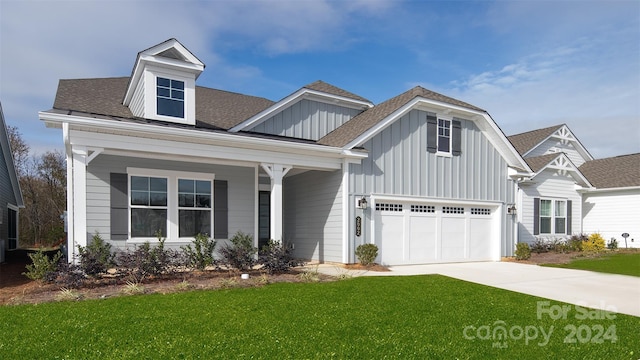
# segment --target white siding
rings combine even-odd
[[[285,178],[284,189],[285,242],[295,244],[294,255],[299,258],[333,262],[342,262],[342,188],[341,183],[342,175],[341,171],[328,172],[318,171],[311,171]]]
[[[229,236],[233,236],[238,230],[253,236],[255,225],[255,167],[238,167],[223,165],[187,163],[104,155],[100,155],[90,163],[87,169],[87,231],[89,240],[96,231],[106,240],[118,247],[123,248],[127,246],[126,241],[110,241],[110,234],[110,173],[126,173],[126,167],[205,173],[215,174],[215,180],[228,180],[228,214]],[[167,245],[172,240],[167,239]],[[181,245],[175,242],[175,246]]]
[[[574,146],[572,142],[564,144],[558,139],[553,138],[549,138],[525,156],[528,157],[534,157],[556,152],[564,152],[575,166],[578,167],[582,165],[586,161],[580,154]],[[550,150],[555,148],[555,151]]]
[[[597,232],[601,234],[608,243],[612,237],[616,238],[619,247],[625,247],[624,238],[620,235],[625,232],[630,234],[627,243],[628,247],[640,247],[640,189],[626,190],[584,194],[583,210],[584,216],[582,231],[587,234]]]
[[[572,177],[560,175],[556,172],[551,170],[546,170],[534,178],[534,184],[521,184],[522,196],[522,203],[519,210],[520,214],[520,222],[518,232],[518,241],[521,242],[533,243],[537,235],[534,235],[533,225],[534,223],[534,198],[538,197],[547,199],[568,200],[572,200],[572,220],[571,229],[573,234],[579,233],[581,228],[581,196],[575,189],[575,181]],[[566,238],[571,235],[554,234],[545,234],[537,236],[548,238]]]
[[[133,115],[140,117],[145,117],[145,78],[146,77],[142,76],[139,81],[136,87],[130,103],[129,107]]]

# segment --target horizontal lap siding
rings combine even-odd
[[[336,105],[307,100],[302,100],[283,110],[277,114],[254,127],[248,130],[255,132],[313,140],[317,140],[321,138],[346,122],[362,111]]]
[[[545,198],[563,200],[572,200],[572,219],[571,228],[573,233],[578,233],[581,228],[581,221],[582,213],[580,204],[582,200],[580,194],[575,191],[575,180],[569,176],[558,175],[555,171],[546,170],[532,180],[536,183],[532,185],[521,184],[521,188],[523,196],[521,208],[521,221],[519,225],[518,241],[530,243],[534,242],[536,237],[533,230],[534,222],[534,198]],[[567,235],[559,234],[540,234],[541,237],[564,237]]]
[[[5,240],[5,249],[8,245],[7,238],[8,240],[8,209],[7,204],[11,204],[16,205],[16,201],[13,189],[11,185],[11,181],[7,165],[4,159],[4,153],[2,147],[0,147],[0,164],[0,212],[2,219],[0,226],[0,240]],[[0,121],[0,126],[4,126],[3,125]]]
[[[546,140],[541,144],[526,155],[527,158],[544,155],[548,153],[549,149],[554,148],[558,149],[558,152],[563,152],[567,155],[574,165],[578,167],[582,165],[586,161],[580,154],[571,142],[564,144],[558,139],[551,138]]]
[[[461,136],[462,152],[460,156],[445,157],[427,152],[426,125],[426,111],[413,110],[364,144],[364,148],[369,151],[369,156],[359,165],[352,164],[350,168],[350,194],[368,194],[372,193],[455,199],[493,201],[506,201],[509,196],[509,184],[506,162],[472,121],[461,120],[462,127]]]
[[[161,169],[171,171],[179,171],[215,174],[215,180],[228,180],[229,220],[229,237],[239,230],[253,235],[255,222],[255,187],[254,183],[255,173],[254,168],[207,164],[199,164],[184,162],[176,162],[105,155],[100,155],[90,163],[87,169],[87,230],[89,238],[97,231],[103,239],[110,240],[110,188],[109,181],[110,173],[126,173],[127,167],[150,169]],[[114,241],[113,243],[119,247],[125,247],[125,241]]]
[[[627,241],[627,247],[640,247],[640,189],[617,191],[587,194],[584,195],[583,211],[584,217],[582,231],[588,234],[596,232],[600,233],[607,242],[613,237],[617,239],[619,248],[625,247],[624,238],[620,235],[625,232],[630,235]],[[634,239],[633,243],[630,239]]]
[[[342,204],[341,171],[328,172],[318,171],[311,171],[285,178],[283,192],[284,190],[285,241],[295,244],[294,255],[300,258],[334,262],[342,262]]]

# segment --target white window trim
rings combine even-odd
[[[539,235],[544,236],[567,235],[568,218],[567,205],[569,199],[561,198],[544,198],[540,197],[540,208],[538,211],[538,217]],[[551,228],[549,233],[542,233],[542,217],[541,215],[542,201],[551,201],[551,207],[550,224]],[[565,220],[565,226],[562,233],[558,233],[556,230],[556,218],[560,218],[555,215],[557,201],[562,201],[564,204],[565,216],[563,217]]]
[[[444,157],[453,157],[452,151],[453,141],[452,143],[453,133],[453,117],[437,116],[436,119],[436,155]],[[449,152],[440,151],[440,136],[439,132],[440,126],[440,120],[444,120],[449,122]]]
[[[213,183],[215,179],[215,174],[192,172],[187,172],[168,170],[137,168],[133,168],[127,167],[127,174],[129,178],[128,185],[128,237],[131,244],[148,242],[153,243],[158,241],[156,237],[149,238],[143,237],[132,238],[131,233],[131,176],[139,176],[167,178],[167,232],[166,243],[180,243],[193,241],[193,237],[179,237],[178,179],[198,180],[211,181],[211,191],[212,195],[211,202],[211,237],[214,232],[214,200],[215,196]]]
[[[187,76],[183,76],[166,70],[159,67],[148,66],[144,76],[145,84],[144,83],[145,113],[145,117],[153,119],[175,123],[188,124],[195,125],[195,80]],[[157,113],[157,78],[164,78],[172,80],[176,80],[184,82],[184,118],[161,115]]]

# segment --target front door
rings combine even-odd
[[[259,219],[258,240],[258,245],[259,249],[263,249],[261,248],[268,243],[270,236],[270,191],[259,191],[259,211],[258,215]]]

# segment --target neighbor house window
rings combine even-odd
[[[166,237],[167,231],[167,214],[168,210],[167,197],[167,178],[136,176],[131,176],[131,192],[130,196],[131,214],[131,236],[145,238],[156,237],[159,231],[161,236]]]
[[[539,234],[567,234],[567,200],[561,200],[539,199]]]
[[[158,77],[157,80],[157,114],[162,115],[180,118],[184,118],[184,82],[181,81]]]
[[[451,148],[451,121],[449,120],[438,119],[438,133],[437,148],[438,152],[449,153]]]
[[[193,237],[198,234],[204,234],[211,235],[212,203],[212,182],[204,180],[178,179],[178,201],[179,223],[179,237]]]

